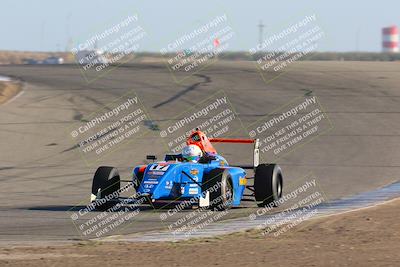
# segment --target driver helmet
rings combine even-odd
[[[198,162],[202,156],[203,154],[201,149],[196,145],[190,144],[192,145],[185,146],[182,151],[182,155],[183,159],[189,162]]]

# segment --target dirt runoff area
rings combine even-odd
[[[164,265],[171,266],[364,266],[399,266],[400,258],[400,198],[375,207],[307,221],[276,237],[272,235],[263,236],[260,231],[252,231],[209,239],[194,240],[175,243],[107,243],[84,242],[72,245],[32,247],[0,247],[0,266],[160,266]]]
[[[22,87],[20,83],[16,82],[1,82],[0,80],[0,104],[2,104],[6,102],[15,96],[21,91]]]

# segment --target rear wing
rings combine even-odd
[[[251,166],[239,166],[245,169],[252,169],[256,168],[259,164],[259,156],[260,158],[259,151],[259,139],[237,139],[219,138],[209,138],[209,141],[213,143],[230,143],[249,144],[254,144],[253,155],[253,165]]]

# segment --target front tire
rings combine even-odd
[[[227,169],[215,169],[206,175],[203,184],[203,191],[209,191],[210,195],[210,204],[209,208],[220,210],[226,210],[231,208],[233,204],[233,194],[234,194],[232,177]]]
[[[256,167],[255,174],[254,188],[255,190],[255,198],[258,203],[260,207],[268,205],[274,202],[274,206],[278,206],[277,201],[282,197],[283,181],[283,177],[281,169],[278,165],[274,164],[261,164]]]
[[[117,169],[113,167],[102,166],[97,169],[93,178],[92,189],[91,202],[95,204],[95,209],[102,211],[106,210],[114,206],[118,201],[120,185],[120,177],[119,173]]]

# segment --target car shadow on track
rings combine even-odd
[[[47,205],[45,206],[36,206],[20,208],[21,209],[35,211],[56,211],[54,212],[63,211],[78,211],[83,210],[88,208],[88,206],[81,205],[77,206],[67,205]],[[137,208],[141,211],[149,210],[153,210],[156,211],[156,209],[155,209],[150,206],[141,206],[134,208],[137,209]],[[114,210],[110,212],[117,212],[122,210],[130,206],[123,206],[120,208]],[[101,212],[99,211],[94,210],[90,212]]]

